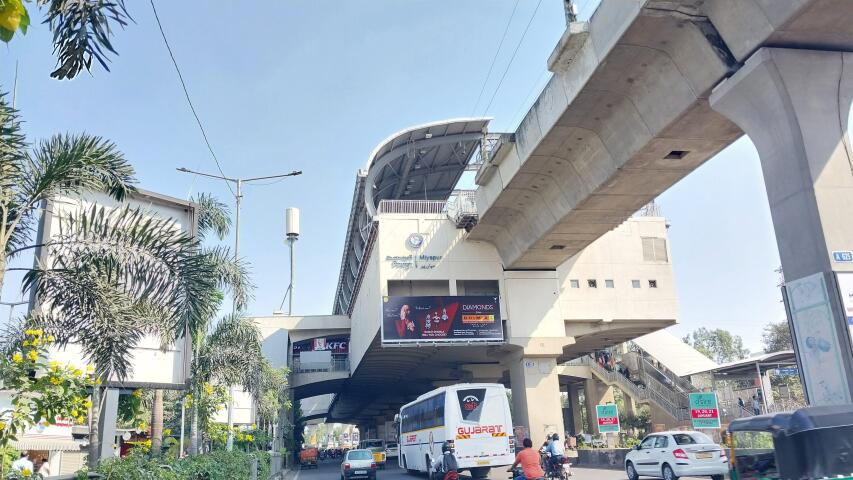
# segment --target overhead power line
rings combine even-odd
[[[498,46],[496,50],[478,96],[471,113],[472,117],[476,111],[476,109],[479,104],[497,59],[507,35],[510,26],[517,10],[520,0],[516,0],[510,16],[507,22]]]
[[[491,97],[489,102],[484,111],[485,115],[488,111],[501,87],[504,80],[516,56],[537,13],[543,0],[539,0],[528,22],[504,71],[496,88]]]
[[[165,33],[153,0],[149,0],[160,32],[163,40],[178,76],[181,86],[187,102],[199,128],[205,143],[212,157],[221,176],[226,176],[216,155],[212,147],[206,132],[189,94],[188,90],[180,69],[167,38]],[[232,195],[236,195],[229,182],[225,181],[225,183]]]

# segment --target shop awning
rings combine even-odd
[[[10,442],[10,446],[15,449],[21,451],[35,450],[46,451],[79,451],[81,448],[81,444],[73,439],[47,438],[36,438],[26,435],[16,441]]]

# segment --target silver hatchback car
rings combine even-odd
[[[340,476],[341,480],[361,479],[376,480],[377,466],[373,458],[373,453],[369,450],[363,449],[349,450],[345,455],[341,465]]]

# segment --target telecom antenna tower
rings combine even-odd
[[[286,209],[286,242],[288,243],[290,252],[290,282],[279,310],[283,308],[285,299],[288,301],[288,307],[287,316],[292,315],[292,310],[294,291],[294,245],[300,234],[300,221],[298,208],[291,207]]]

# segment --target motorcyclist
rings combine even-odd
[[[457,460],[453,454],[452,447],[449,442],[444,442],[442,445],[442,456],[437,459],[433,462],[433,470],[438,474],[437,478],[445,480],[458,480],[458,464]]]
[[[552,471],[558,471],[562,464],[563,459],[565,455],[565,450],[563,444],[559,440],[559,435],[555,433],[551,438],[551,441],[547,447],[547,451],[550,455],[550,464]]]
[[[533,444],[531,438],[524,438],[522,444],[524,448],[518,453],[513,464],[507,471],[511,472],[521,464],[523,474],[517,477],[515,480],[532,480],[542,478],[546,475],[540,465],[540,457],[538,453],[532,449]]]

